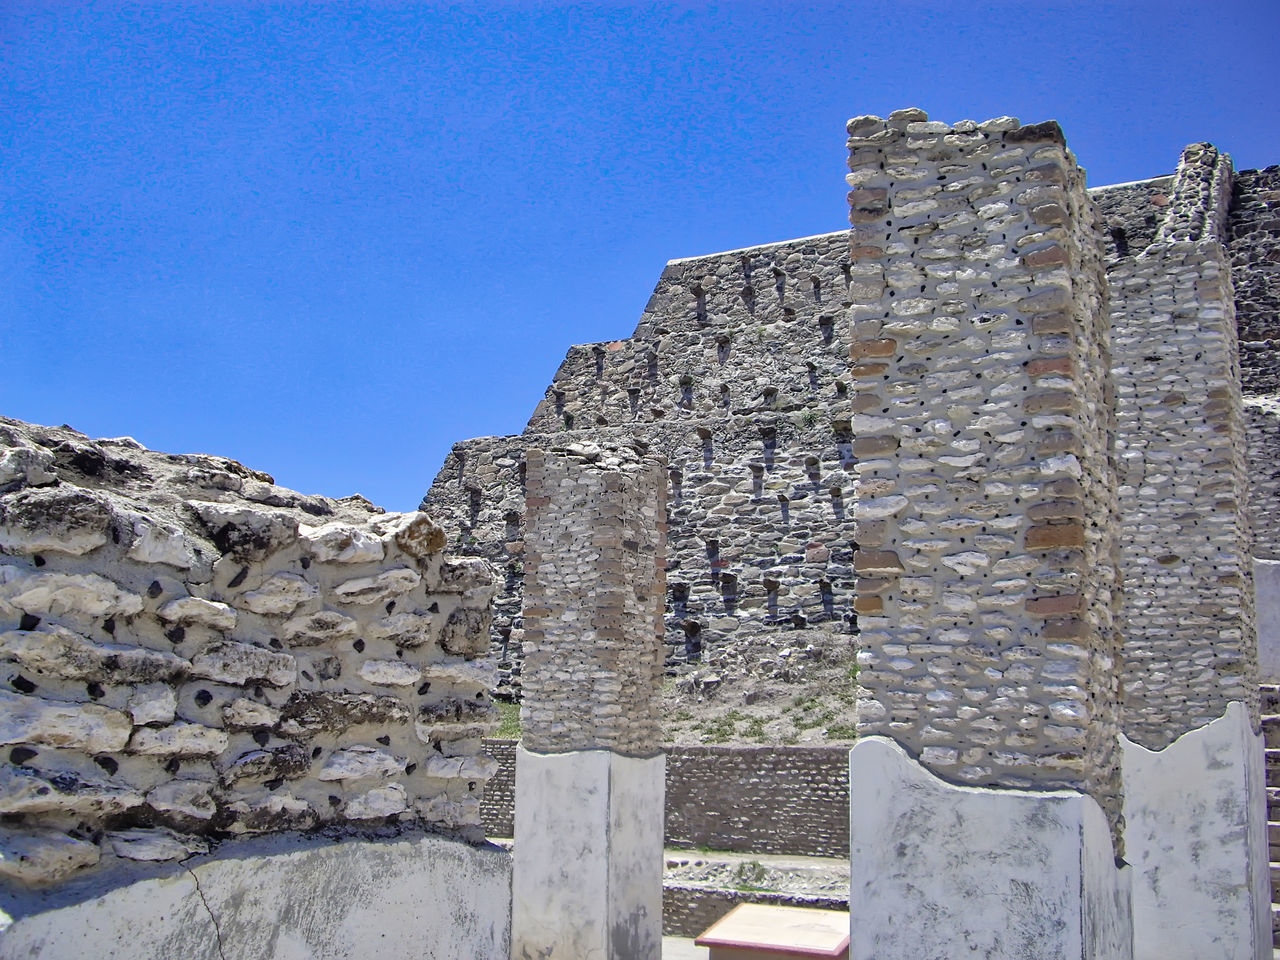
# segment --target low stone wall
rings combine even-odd
[[[846,747],[668,746],[666,750],[666,845],[680,847],[707,847],[715,850],[844,858],[848,856],[848,752]],[[480,808],[486,834],[498,837],[512,836],[516,740],[485,740],[485,751],[497,762],[497,770],[488,783]]]
[[[7,749],[0,767],[0,882],[22,885],[56,884],[91,866],[186,859],[228,834],[417,822],[479,839],[481,787],[496,765],[481,753],[480,738],[496,726],[490,671],[470,661],[487,650],[492,571],[483,560],[446,557],[443,531],[424,514],[388,514],[357,497],[344,501],[301,496],[228,459],[155,453],[127,439],[94,441],[74,431],[0,420],[0,741]]]

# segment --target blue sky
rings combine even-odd
[[[570,344],[629,336],[665,260],[845,228],[844,121],[913,104],[948,122],[1010,114],[1031,122],[1056,117],[1095,185],[1170,173],[1185,142],[1209,139],[1233,154],[1240,169],[1280,162],[1280,112],[1274,78],[1280,50],[1280,3],[980,3],[468,4],[32,3],[4,0],[0,16],[0,414],[43,423],[67,423],[94,436],[132,435],[153,449],[230,455],[302,491],[338,496],[359,492],[393,510],[414,508],[455,440],[520,431]]]

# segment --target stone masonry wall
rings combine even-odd
[[[0,420],[0,731],[7,748],[0,771],[0,880],[32,884],[54,883],[85,867],[114,860],[176,860],[207,849],[211,841],[231,835],[331,825],[353,827],[413,822],[477,837],[481,788],[496,766],[480,749],[497,718],[488,696],[493,674],[473,659],[486,652],[492,572],[484,561],[446,556],[443,530],[423,514],[386,514],[357,497],[341,501],[299,495],[228,459],[155,453],[128,439],[92,441],[75,431]]]
[[[1083,177],[1054,122],[1023,127],[1011,118],[947,126],[913,110],[850,121],[851,254],[868,288],[851,311],[854,433],[867,449],[857,464],[859,662],[859,733],[892,736],[943,778],[972,784],[1085,790],[1099,800],[1115,823],[1118,788],[1113,742],[1117,729],[1113,433],[1109,404],[1106,308],[1099,225],[1083,188]]]
[[[528,474],[524,665],[523,744],[537,754],[602,748],[624,755],[647,757],[659,751],[660,735],[657,694],[662,676],[661,640],[666,526],[666,467],[660,458],[639,455],[629,448],[605,450],[593,445],[574,445],[562,449],[526,451]]]
[[[1183,734],[1220,717],[1231,700],[1245,700],[1257,721],[1257,673],[1247,500],[1246,445],[1230,266],[1221,242],[1231,187],[1230,160],[1207,144],[1192,144],[1183,154],[1169,216],[1156,241],[1138,256],[1111,264],[1113,368],[1119,425],[1117,448],[1124,586],[1121,627],[1124,638],[1124,730],[1130,738],[1152,749],[1162,749]]]
[[[665,833],[667,846],[806,856],[848,858],[848,750],[844,747],[758,747],[665,745]],[[513,827],[515,740],[485,740],[485,750],[499,765],[486,787],[481,805],[486,834],[497,837],[511,836]]]

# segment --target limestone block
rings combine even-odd
[[[426,664],[422,669],[422,678],[431,682],[443,682],[458,685],[470,685],[483,689],[492,689],[496,682],[497,664],[491,659],[464,661],[451,660]]]
[[[491,612],[486,608],[479,609],[460,607],[452,612],[446,622],[441,635],[440,644],[446,652],[457,655],[471,657],[480,656],[488,650],[489,642],[488,630],[491,619]]]
[[[204,523],[218,549],[243,562],[259,561],[297,539],[299,523],[287,514],[256,509],[239,504],[229,504],[192,500],[187,504]]]
[[[27,743],[79,749],[89,753],[109,753],[123,749],[133,728],[131,718],[120,711],[90,703],[73,703],[41,699],[0,690],[0,743]]]
[[[0,814],[26,814],[62,812],[83,816],[101,816],[120,813],[143,803],[143,794],[128,785],[112,781],[86,780],[70,772],[48,773],[26,766],[0,765]]]
[[[281,716],[280,711],[265,704],[245,698],[238,698],[222,708],[222,716],[225,727],[230,730],[245,730],[274,727],[279,721]]]
[[[431,641],[435,630],[435,621],[431,616],[418,613],[395,613],[370,623],[366,628],[365,634],[372,639],[388,640],[399,647],[407,648],[423,646]]]
[[[176,693],[172,687],[161,683],[152,683],[137,687],[129,699],[128,709],[134,723],[139,726],[171,723],[175,718],[177,706]]]
[[[171,600],[158,609],[157,616],[166,622],[188,624],[197,624],[221,632],[231,631],[235,627],[237,620],[237,612],[226,604],[197,597],[188,596]]]
[[[234,833],[259,833],[311,829],[319,820],[314,809],[304,800],[290,794],[274,793],[265,798],[255,801],[241,800],[228,805],[225,811],[233,817],[228,829]]]
[[[335,598],[341,603],[364,605],[382,603],[395,599],[417,586],[421,581],[421,575],[405,566],[388,570],[371,577],[354,578],[337,585],[334,589]]]
[[[442,561],[440,568],[440,590],[447,592],[465,593],[472,590],[495,587],[497,576],[491,564],[479,557],[449,557]]]
[[[69,876],[79,869],[97,863],[100,857],[99,848],[91,843],[75,839],[57,831],[41,829],[22,831],[0,828],[0,876],[34,886],[55,883]]]
[[[262,682],[279,687],[287,686],[296,680],[296,663],[291,655],[271,651],[257,646],[229,641],[221,641],[213,644],[192,660],[192,675],[235,685],[243,685],[250,681]]]
[[[411,717],[409,709],[399,698],[366,694],[334,693],[319,691],[300,691],[292,695],[281,711],[280,732],[286,736],[308,738],[322,732],[339,733],[356,724],[407,724]]]
[[[281,616],[291,614],[301,605],[315,598],[319,592],[318,588],[297,574],[277,573],[265,581],[258,589],[246,593],[235,599],[236,605],[257,614]]]
[[[146,795],[146,802],[156,811],[199,820],[210,820],[218,809],[210,794],[211,784],[205,781],[185,779],[176,779],[160,784],[150,790]]]
[[[223,784],[230,786],[245,781],[261,782],[278,779],[296,779],[306,775],[311,765],[311,752],[296,744],[288,744],[278,747],[245,752],[229,763],[222,773]]]
[[[390,540],[405,553],[420,561],[424,561],[444,548],[447,538],[444,530],[427,515],[421,512],[388,514],[374,521],[375,528],[381,531],[384,541]]]
[[[182,530],[174,524],[156,521],[140,516],[134,516],[132,520],[133,542],[127,553],[128,558],[144,564],[165,564],[184,570],[189,569],[196,563],[193,545]]]
[[[415,719],[415,729],[420,742],[429,743],[434,741],[463,739],[490,735],[497,727],[499,720],[496,710],[491,703],[451,698],[437,703],[421,707]]]
[[[358,675],[368,683],[380,686],[415,686],[421,682],[423,675],[422,670],[416,665],[400,660],[367,660],[362,663]]]
[[[384,558],[385,550],[382,541],[368,530],[349,524],[338,522],[332,522],[317,526],[302,525],[299,529],[300,538],[307,552],[321,562],[348,563],[379,562]]]
[[[129,752],[147,755],[187,757],[192,756],[215,756],[225,751],[229,745],[228,735],[222,730],[193,723],[181,722],[162,728],[141,727],[136,729],[128,743]]]
[[[134,615],[142,610],[143,602],[141,597],[122,588],[106,578],[95,574],[27,573],[20,568],[7,565],[0,569],[0,599],[25,612],[38,616],[66,616],[96,618]]]
[[[19,484],[39,486],[55,482],[58,478],[53,455],[48,450],[22,445],[7,448],[0,452],[0,486]]]
[[[113,515],[110,504],[104,497],[76,487],[60,487],[51,489],[24,490],[0,502],[0,548],[10,553],[35,553],[55,551],[73,555],[82,555],[106,543]]]
[[[16,661],[31,670],[75,680],[105,680],[116,683],[146,683],[163,680],[173,680],[187,674],[191,665],[188,661],[169,652],[152,650],[146,648],[98,644],[64,627],[43,624],[35,631],[7,631],[0,634],[0,655]]]
[[[360,627],[356,620],[335,611],[326,610],[315,613],[298,615],[286,621],[281,628],[283,639],[292,646],[302,647],[334,644],[355,639],[360,634]]]
[[[179,834],[163,828],[152,829],[134,829],[107,833],[106,841],[116,856],[131,860],[155,862],[185,859],[194,854],[207,853],[210,845],[199,837]]]
[[[405,760],[384,751],[370,747],[360,745],[336,751],[330,755],[317,775],[317,779],[324,781],[341,781],[368,778],[383,778],[404,772]]]
[[[343,808],[346,816],[354,820],[373,819],[395,815],[408,810],[407,794],[404,787],[398,784],[391,784],[386,786],[374,788],[348,801]]]

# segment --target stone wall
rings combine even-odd
[[[625,756],[652,756],[661,741],[657,694],[662,672],[661,643],[666,525],[666,479],[663,461],[623,448],[604,450],[594,445],[575,445],[554,451],[529,450],[526,455],[529,483],[525,597],[523,741],[526,750],[547,753],[604,748]]]
[[[1114,490],[1104,282],[1098,226],[1079,171],[1055,123],[1024,126],[1009,118],[949,127],[912,110],[850,121],[851,251],[868,288],[852,310],[853,431],[867,449],[857,464],[859,663],[859,735],[889,735],[941,776],[971,784],[1084,790],[1117,814],[1114,592]]]
[[[1245,701],[1257,723],[1257,673],[1247,501],[1246,444],[1230,266],[1221,242],[1231,187],[1230,160],[1206,144],[1193,144],[1184,152],[1169,213],[1156,241],[1137,256],[1110,265],[1112,337],[1119,431],[1117,446],[1124,584],[1121,629],[1124,636],[1124,730],[1131,739],[1153,749],[1163,749],[1183,734],[1219,718],[1232,700]]]
[[[84,867],[116,860],[174,861],[208,849],[212,837],[331,825],[352,827],[411,822],[478,836],[482,786],[496,765],[481,752],[481,737],[495,727],[490,672],[473,660],[487,651],[492,572],[484,561],[447,556],[442,529],[423,514],[386,514],[359,498],[338,501],[296,494],[228,459],[155,453],[126,438],[94,441],[74,431],[0,420],[0,655],[0,731],[8,752],[0,771],[0,877],[24,883],[56,882]]]
[[[666,757],[665,837],[667,846],[706,847],[717,850],[843,858],[848,856],[848,753],[846,748],[700,746],[664,746]],[[485,740],[485,750],[499,765],[485,789],[481,813],[488,836],[509,837],[513,828],[515,741]]]

